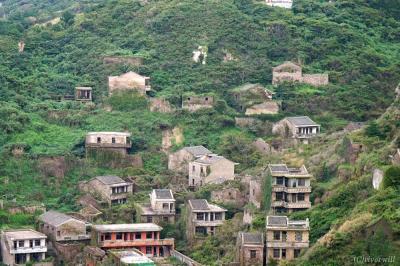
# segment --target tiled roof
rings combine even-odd
[[[182,148],[184,149],[190,153],[194,156],[196,157],[208,154],[212,154],[212,152],[208,150],[208,149],[203,146],[191,146],[190,147],[186,147]]]
[[[272,173],[273,172],[289,172],[289,170],[286,164],[270,164],[269,167]]]
[[[172,192],[170,189],[154,189],[155,194],[157,199],[174,199]]]
[[[189,204],[191,205],[193,209],[198,210],[209,210],[209,208],[207,200],[203,199],[191,199],[190,201],[189,199]]]
[[[255,233],[239,232],[242,238],[242,243],[245,244],[263,244],[263,234],[261,233]]]
[[[198,159],[194,161],[196,162],[206,164],[213,164],[223,159],[226,159],[222,156],[214,155],[206,155],[201,157]]]
[[[39,216],[39,220],[47,224],[49,224],[53,226],[58,226],[72,219],[76,219],[66,214],[55,211],[48,211]]]
[[[267,226],[287,226],[288,221],[287,216],[267,216]]]
[[[103,183],[107,185],[110,185],[120,183],[127,183],[123,179],[117,176],[97,176],[96,179]]]
[[[307,116],[299,116],[297,117],[287,117],[286,119],[291,123],[296,126],[320,126],[317,124]]]

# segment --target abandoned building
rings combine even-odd
[[[119,91],[123,91],[132,90],[136,91],[141,95],[146,95],[147,92],[151,90],[150,81],[150,77],[143,76],[134,72],[130,71],[130,72],[123,74],[119,76],[109,76],[108,79],[109,95],[111,96],[114,92]]]
[[[278,7],[290,9],[292,8],[293,0],[266,0],[266,4],[269,6],[274,7]]]
[[[309,247],[309,222],[308,218],[305,220],[298,220],[294,221],[290,220],[285,216],[267,216],[266,221],[266,253],[268,259],[281,260],[290,260],[299,257],[301,250]]]
[[[189,187],[198,187],[208,183],[219,184],[229,180],[234,180],[235,175],[234,173],[235,163],[221,156],[216,155],[212,154],[208,154],[210,155],[205,155],[189,163]]]
[[[168,169],[174,171],[184,173],[188,173],[189,168],[189,163],[205,155],[211,154],[213,153],[203,146],[188,146],[190,147],[185,147],[169,155],[168,160]]]
[[[138,213],[140,222],[154,223],[158,224],[163,223],[175,223],[175,200],[172,191],[169,189],[153,189],[150,195],[150,205],[139,205],[138,209]]]
[[[352,132],[360,129],[365,125],[365,122],[349,122],[349,124],[343,129],[348,132]]]
[[[75,100],[77,101],[88,102],[92,101],[92,88],[90,87],[76,87],[75,90]]]
[[[200,238],[204,237],[208,235],[214,235],[216,232],[216,228],[220,226],[224,223],[225,219],[225,213],[227,210],[216,205],[208,203],[208,201],[204,199],[192,199],[188,200],[187,207],[187,237],[190,242],[196,238]]]
[[[273,68],[273,75],[272,84],[275,85],[285,82],[297,82],[307,84],[314,86],[321,86],[329,84],[329,79],[328,74],[302,74],[302,67],[292,62],[288,61],[278,66]]]
[[[135,248],[139,250],[148,257],[166,257],[170,256],[170,251],[174,249],[174,239],[160,239],[160,234],[162,227],[152,223],[138,223],[134,224],[110,224],[92,225],[92,244],[106,250],[115,249],[122,249]]]
[[[143,57],[135,56],[104,56],[103,59],[103,64],[107,64],[111,65],[118,64],[136,66],[141,66],[143,63]]]
[[[167,113],[174,111],[174,109],[171,105],[168,100],[161,98],[149,98],[149,100],[150,106],[149,104],[150,111],[154,112]]]
[[[131,147],[131,139],[130,141],[131,134],[124,132],[91,132],[87,133],[85,142],[86,154],[87,155],[94,151],[110,151],[119,153],[123,155],[126,155]]]
[[[400,149],[398,148],[393,156],[391,156],[391,161],[393,165],[400,165]]]
[[[103,250],[97,247],[93,246],[85,246],[83,250],[83,259],[85,263],[85,266],[91,266],[104,265],[102,264],[107,257],[106,256],[106,252]]]
[[[215,190],[211,191],[211,200],[215,202],[233,205],[239,207],[245,206],[244,205],[246,201],[245,197],[242,192],[238,188],[232,187],[225,187],[218,190]]]
[[[0,241],[1,256],[4,264],[8,266],[19,265],[31,262],[38,262],[44,260],[46,257],[47,248],[46,239],[46,235],[36,231],[29,229],[10,230],[5,230],[1,232],[1,243]]]
[[[362,231],[363,237],[372,237],[376,235],[382,234],[383,235],[385,239],[392,240],[394,236],[393,229],[390,223],[383,217],[379,217],[375,219],[374,219],[369,223],[366,226]]]
[[[285,138],[292,138],[304,144],[308,144],[310,138],[317,136],[320,132],[320,125],[316,123],[307,116],[300,116],[298,117],[287,117],[281,120],[275,124],[273,126],[272,132],[281,136]]]
[[[258,208],[261,208],[262,194],[262,184],[260,178],[252,177],[249,182],[249,197],[248,201],[254,205]]]
[[[271,145],[261,138],[258,138],[252,143],[253,147],[257,149],[260,153],[265,154],[267,155],[272,153],[276,151],[275,150]]]
[[[236,260],[240,266],[256,266],[263,265],[264,257],[264,237],[263,233],[239,232],[237,237],[236,248]]]
[[[127,265],[134,266],[155,266],[156,264],[144,254],[140,251],[136,249],[132,248],[131,249],[115,250],[110,250],[108,253],[110,260],[111,264],[115,266],[123,266]]]
[[[291,213],[295,211],[305,210],[311,207],[310,197],[311,191],[311,186],[310,182],[311,176],[304,165],[299,168],[290,168],[285,164],[268,164],[268,174],[270,174],[272,178],[272,185],[271,206],[273,213]]]
[[[117,176],[97,176],[88,181],[80,183],[80,189],[85,192],[90,193],[101,198],[101,199],[109,204],[109,205],[122,204],[126,203],[128,197],[133,191],[133,182],[126,181],[121,178]]]
[[[71,241],[86,240],[90,239],[90,225],[84,221],[75,218],[66,214],[55,211],[48,211],[39,216],[39,231],[45,234],[50,240],[57,241]]]
[[[277,114],[279,111],[279,106],[277,102],[272,100],[274,93],[266,88],[259,84],[246,84],[232,90],[233,101],[234,101],[237,107],[238,111],[245,113],[245,115],[273,114]]]
[[[185,109],[191,112],[194,112],[200,109],[209,108],[213,108],[214,104],[214,97],[210,95],[201,96],[199,95],[189,95],[187,96],[183,96],[182,99],[182,109]]]

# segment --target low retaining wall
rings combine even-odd
[[[171,256],[175,258],[189,266],[203,266],[203,265],[195,261],[189,257],[175,250],[171,250]]]

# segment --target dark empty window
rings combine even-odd
[[[147,217],[146,221],[147,219],[147,223],[152,223],[153,221],[152,216],[147,216],[146,219]]]
[[[282,257],[283,259],[286,258],[286,249],[282,249],[281,253],[282,251]]]
[[[197,213],[197,220],[204,220],[204,214],[202,213]]]
[[[101,137],[97,137],[97,143],[101,143]]]
[[[135,239],[141,239],[141,233],[136,233],[135,235]]]
[[[123,234],[121,233],[116,233],[116,239],[118,240],[122,240],[123,238]]]
[[[192,99],[190,97],[186,99],[189,101]]]
[[[255,258],[257,257],[257,251],[255,250],[250,250],[250,258],[254,259]]]
[[[152,239],[153,237],[153,236],[152,232],[147,232],[146,235],[146,239]]]
[[[205,97],[205,101],[208,101],[208,97]]]
[[[222,213],[215,213],[215,220],[222,220]]]
[[[294,258],[298,258],[300,254],[301,250],[299,249],[294,249]]]
[[[163,222],[169,222],[169,218],[166,216],[163,217]]]
[[[151,246],[147,246],[146,249],[146,254],[152,254],[152,247]]]
[[[112,143],[115,144],[116,142],[115,137],[112,137]]]
[[[305,179],[298,179],[298,186],[305,186]]]
[[[280,250],[278,249],[273,249],[273,257],[276,258],[280,258]]]
[[[276,192],[276,200],[278,201],[282,201],[284,199],[284,195],[283,192]]]
[[[111,233],[107,233],[104,235],[104,239],[107,240],[111,240]]]
[[[280,231],[275,231],[274,230],[273,235],[274,240],[280,240]]]
[[[303,241],[302,240],[302,232],[295,232],[295,240],[299,242]]]
[[[304,201],[305,199],[305,194],[303,193],[299,193],[297,198],[299,202],[300,201]]]
[[[279,177],[276,179],[276,183],[279,185],[283,185],[284,183],[284,178],[283,177]]]

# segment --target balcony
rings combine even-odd
[[[309,246],[309,242],[287,242],[279,241],[267,240],[266,244],[267,246],[267,248],[308,248]]]
[[[85,146],[91,148],[131,148],[131,143],[85,143]]]
[[[278,192],[295,193],[311,193],[311,186],[307,186],[291,187],[287,187],[280,185],[275,185],[272,187],[272,191],[274,192]]]
[[[304,209],[311,208],[311,203],[309,202],[301,201],[303,202],[287,203],[287,208],[292,209],[298,209],[296,208]]]
[[[284,201],[279,200],[281,201],[274,201],[271,203],[271,207],[281,207],[288,208],[288,203]]]
[[[224,222],[224,220],[218,220],[210,221],[200,220],[194,219],[193,222],[196,226],[206,226],[204,227],[213,226],[211,227],[217,226],[221,226]]]
[[[47,247],[45,246],[38,246],[34,247],[19,247],[15,249],[11,249],[10,252],[10,254],[15,254],[32,253],[40,253],[47,252]]]
[[[99,242],[99,246],[103,248],[125,248],[132,247],[153,246],[174,246],[174,239],[172,238],[169,238],[165,239],[148,239],[126,240],[109,240],[101,241]]]

